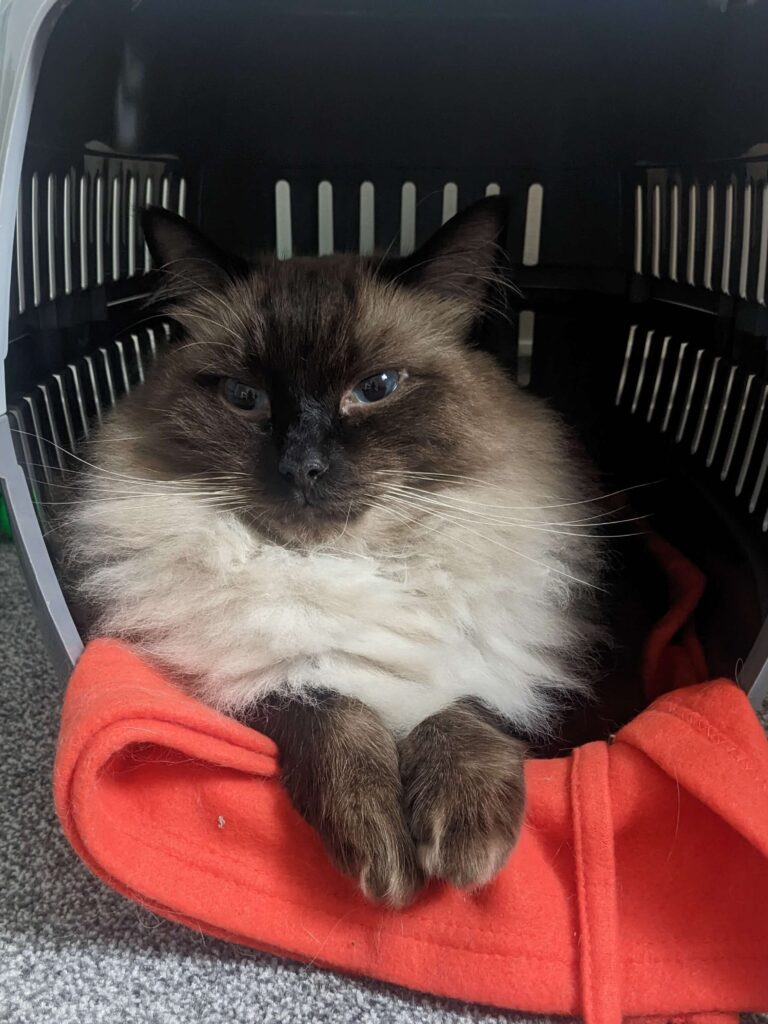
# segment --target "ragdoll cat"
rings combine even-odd
[[[573,666],[593,636],[583,599],[597,571],[585,472],[570,437],[548,407],[517,389],[473,340],[495,271],[506,202],[487,198],[451,220],[413,257],[388,261],[346,256],[246,263],[223,254],[182,219],[157,209],[143,220],[147,242],[163,277],[166,309],[181,330],[145,383],[122,402],[89,447],[79,497],[61,527],[64,562],[96,634],[123,638],[213,708],[245,718],[278,742],[285,785],[297,809],[319,832],[332,858],[372,899],[403,906],[430,876],[467,888],[487,883],[502,866],[520,831],[524,802],[522,734],[548,729],[561,696],[579,687]]]

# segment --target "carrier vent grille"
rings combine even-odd
[[[768,383],[755,373],[749,373],[725,357],[659,331],[633,324],[629,329],[615,401],[699,462],[743,509],[756,520],[764,533],[768,532],[768,488],[765,483],[768,472]]]
[[[140,233],[139,210],[154,203],[184,214],[187,202],[187,179],[150,162],[100,160],[86,160],[92,167],[81,171],[71,168],[65,173],[35,171],[24,176],[18,198],[13,268],[13,304],[17,314],[78,291],[133,277],[151,270],[151,258]]]
[[[185,215],[189,188],[187,178],[151,160],[86,157],[84,170],[50,171],[35,170],[24,175],[18,199],[13,268],[14,316],[77,292],[140,276],[151,269],[151,258],[141,234],[139,215],[141,208],[157,204]],[[370,179],[359,183],[353,215],[357,217],[356,247],[361,254],[370,255],[377,250],[409,255],[414,249],[425,225],[431,231],[438,226],[422,204],[435,193],[420,194],[414,181],[403,181],[397,197],[398,222],[388,223],[377,206],[392,210],[391,185],[384,194]],[[534,180],[521,198],[525,213],[522,233],[511,241],[511,260],[526,267],[537,266],[540,258],[544,201],[544,186]],[[342,209],[332,181],[322,180],[316,184],[316,252],[323,256],[337,251],[337,217],[349,218],[350,210]],[[280,259],[295,255],[292,183],[282,178],[274,184],[275,252]],[[443,224],[475,196],[462,195],[458,183],[449,180],[441,187],[441,220]],[[484,195],[501,195],[501,184],[491,181],[484,187]]]
[[[766,306],[768,260],[768,162],[751,160],[733,164],[705,166],[697,171],[680,168],[648,168],[643,171],[634,193],[634,245],[633,268],[636,273],[708,290]]]
[[[360,184],[357,214],[359,230],[357,246],[360,254],[369,255],[378,250],[408,255],[416,248],[421,199],[414,181],[403,181],[398,199],[399,221],[397,225],[383,225],[377,222],[377,188],[374,182],[367,180]],[[544,188],[540,183],[532,182],[527,190],[524,234],[519,241],[518,251],[510,253],[512,260],[525,266],[534,266],[539,263],[544,197]],[[292,183],[282,178],[274,184],[275,250],[278,258],[287,259],[294,256]],[[316,203],[317,218],[316,231],[316,251],[319,256],[335,252],[334,222],[337,215],[333,182],[323,179],[317,184]],[[445,223],[470,201],[461,196],[458,184],[449,180],[442,188],[441,222]],[[501,186],[496,182],[489,182],[483,191],[486,196],[501,194]],[[430,231],[439,225],[430,223]]]
[[[38,384],[7,410],[15,437],[19,459],[39,508],[45,499],[46,490],[57,473],[68,472],[72,464],[70,458],[121,397],[143,382],[145,374],[171,333],[167,322],[158,321],[154,325],[129,333],[77,360]]]

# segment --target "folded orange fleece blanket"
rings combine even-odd
[[[317,837],[293,809],[278,780],[277,750],[271,740],[195,702],[119,642],[91,642],[75,670],[66,697],[55,769],[55,801],[66,836],[91,870],[114,888],[159,914],[221,938],[446,996],[531,1012],[582,1015],[592,1024],[613,1024],[626,1015],[680,1014],[709,1011],[768,1010],[768,743],[744,694],[730,681],[708,682],[665,693],[667,689],[701,681],[705,668],[689,621],[704,584],[698,571],[667,545],[652,542],[670,577],[672,606],[648,642],[644,667],[648,690],[662,695],[609,743],[590,742],[568,757],[529,763],[527,822],[518,848],[498,879],[482,891],[467,895],[435,884],[410,908],[397,912],[372,906],[329,863]]]

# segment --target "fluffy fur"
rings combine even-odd
[[[468,344],[495,235],[484,228],[429,252],[430,277],[398,264],[390,273],[355,258],[260,265],[257,270],[195,280],[176,254],[173,275],[181,282],[173,312],[187,339],[170,348],[146,386],[124,401],[92,445],[78,496],[61,529],[64,557],[92,620],[92,632],[124,638],[216,708],[239,714],[268,695],[332,691],[360,699],[400,735],[461,697],[474,696],[524,731],[546,731],[559,696],[580,687],[576,667],[594,636],[586,600],[598,568],[590,525],[599,509],[587,500],[583,469],[560,422],[544,405],[514,388],[489,357]],[[327,400],[338,470],[327,492],[327,516],[265,485],[271,449],[287,442],[244,423],[200,382],[205,376],[253,373],[254,359],[295,376],[309,373],[306,352],[291,351],[297,370],[283,369],[297,335],[322,362],[331,344],[339,351],[327,378],[306,379],[296,415],[303,424],[310,404]],[[407,365],[409,378],[390,401],[336,425],[338,396],[369,369]],[[311,315],[291,306],[292,297],[315,286],[320,290]],[[258,448],[258,465],[232,460]],[[198,263],[220,264],[207,249]]]

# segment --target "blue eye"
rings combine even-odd
[[[391,395],[398,386],[400,375],[396,370],[386,370],[373,375],[359,382],[352,390],[351,395],[358,402],[366,404],[377,402]]]
[[[240,412],[268,415],[270,407],[269,399],[265,391],[232,378],[223,378],[221,385],[221,391],[226,401]]]

